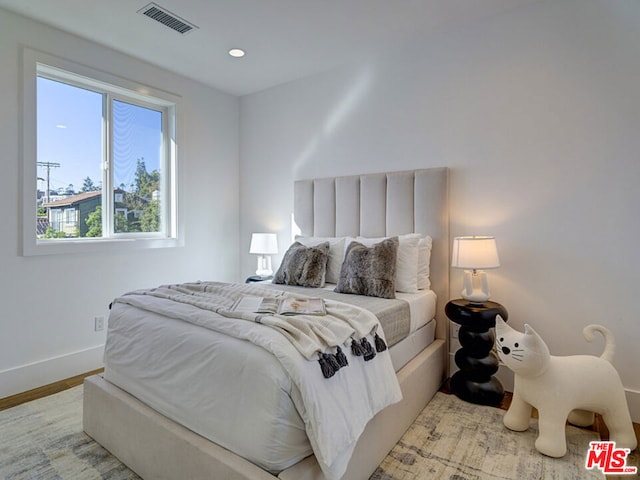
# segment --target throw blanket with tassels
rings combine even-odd
[[[386,344],[377,331],[379,323],[376,317],[369,311],[336,301],[325,300],[327,315],[303,315],[287,316],[233,311],[233,305],[243,295],[253,295],[271,298],[301,296],[282,291],[279,292],[259,286],[213,282],[200,282],[160,286],[153,289],[130,292],[118,301],[149,309],[141,305],[141,300],[135,298],[141,296],[149,296],[191,305],[200,309],[212,311],[226,317],[252,321],[268,326],[282,333],[307,360],[318,359],[324,378],[330,378],[341,368],[348,365],[348,361],[340,346],[350,347],[354,355],[363,357],[366,362],[373,359],[377,353],[386,350]],[[366,336],[373,338],[373,347]],[[168,314],[162,311],[156,313]]]
[[[131,292],[113,301],[191,323],[220,333],[251,342],[269,351],[277,358],[300,392],[302,403],[296,405],[305,423],[307,433],[319,463],[328,480],[337,479],[343,475],[358,438],[369,420],[380,410],[401,400],[402,396],[377,318],[369,312],[360,308],[331,300],[325,300],[327,315],[319,316],[303,315],[287,316],[233,312],[232,306],[241,295],[255,295],[268,297],[292,295],[249,284],[227,284],[215,282],[202,282],[176,285],[167,285],[152,289]]]

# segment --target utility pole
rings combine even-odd
[[[52,162],[37,162],[37,166],[41,166],[46,168],[46,203],[49,203],[50,199],[50,169],[52,168],[56,168],[61,166],[60,163]]]

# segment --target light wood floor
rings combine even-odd
[[[73,377],[41,387],[8,397],[0,400],[0,411],[34,400],[48,396],[82,384],[85,377],[97,374],[103,372],[103,368]],[[596,419],[593,426],[587,429],[597,432],[602,440],[609,440],[609,432],[600,415],[596,415]],[[508,409],[511,402],[512,396],[511,392],[506,392],[503,402],[498,406],[504,410]],[[606,475],[607,480],[629,480],[629,475],[620,475],[618,476]],[[634,422],[634,429],[640,445],[640,425]],[[440,391],[447,394],[452,394],[447,382]],[[534,408],[533,416],[537,419],[537,413]]]
[[[100,369],[89,372],[31,390],[8,397],[0,399],[0,411],[28,402],[34,400],[48,396],[82,384],[85,377],[86,377],[103,372],[103,369]]]

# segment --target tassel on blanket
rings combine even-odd
[[[374,349],[365,337],[363,337],[360,342],[364,352],[363,355],[365,361],[368,361],[372,359],[376,356],[376,353]]]
[[[330,365],[332,369],[336,372],[341,368],[341,366],[337,360],[335,355],[331,354],[323,353],[322,355],[326,362]]]
[[[327,361],[325,357],[326,354],[319,353],[319,357],[318,361],[320,365],[322,373],[325,379],[326,378],[331,378],[336,372],[336,371]]]
[[[386,350],[387,346],[383,339],[376,333],[375,334],[374,339],[376,351],[378,352],[382,352]]]
[[[339,370],[343,367],[348,366],[348,361],[345,355],[342,351],[338,345],[337,349],[336,354],[318,353],[319,357],[318,361],[320,365],[322,373],[325,378],[331,378]]]
[[[356,340],[352,338],[351,348],[352,352],[353,355],[357,356],[361,356],[365,353],[361,345]]]
[[[348,366],[348,361],[346,356],[340,347],[341,346],[337,346],[337,350],[335,354],[335,357],[339,365],[342,367]]]

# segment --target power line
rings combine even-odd
[[[50,169],[52,168],[56,168],[61,166],[60,163],[52,162],[37,162],[37,166],[41,166],[46,168],[46,180],[47,184],[46,191],[46,203],[48,204],[50,200]]]

